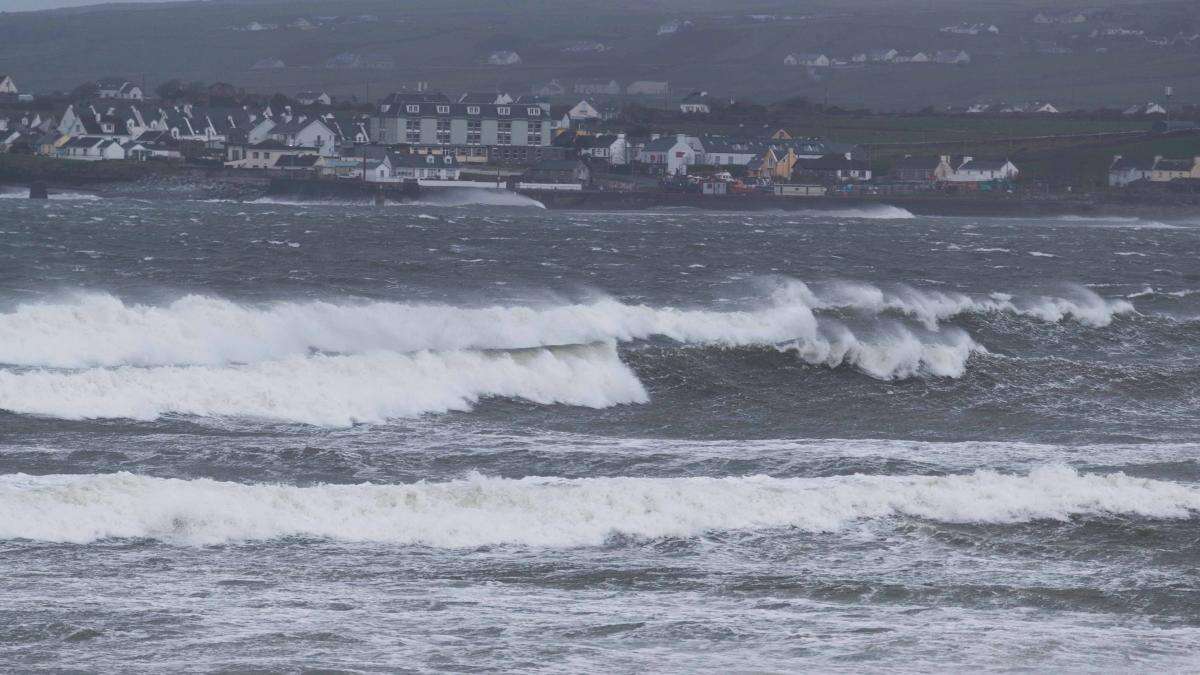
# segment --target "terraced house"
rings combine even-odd
[[[420,152],[451,153],[463,162],[487,162],[490,154],[494,158],[515,163],[536,162],[550,156],[552,125],[548,108],[538,104],[515,101],[509,104],[453,103],[441,94],[393,94],[382,101],[370,121],[371,138],[376,142],[387,145],[405,144]]]

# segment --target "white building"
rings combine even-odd
[[[0,94],[18,94],[19,92],[14,80],[10,75],[0,74]]]
[[[686,28],[690,28],[693,24],[690,20],[670,20],[662,24],[658,27],[657,34],[659,36],[673,35]]]
[[[120,142],[108,138],[93,136],[84,136],[70,139],[58,147],[56,154],[58,158],[70,160],[87,161],[123,160],[127,157],[125,150]]]
[[[699,138],[679,134],[675,136],[668,136],[655,139],[645,145],[639,154],[638,159],[642,163],[661,166],[667,175],[685,175],[689,167],[699,162],[704,157],[704,148]]]
[[[1108,171],[1108,182],[1111,187],[1124,187],[1132,183],[1142,180],[1149,180],[1153,172],[1153,162],[1149,161],[1143,162],[1125,158],[1121,155],[1115,155]]]
[[[408,155],[396,154],[389,155],[393,178],[403,180],[424,180],[455,181],[460,179],[460,166],[455,156],[451,153],[443,154],[412,154]]]
[[[574,86],[574,93],[587,96],[592,95],[618,96],[622,90],[620,84],[615,80],[609,80],[607,81],[599,80],[597,81],[586,81],[576,82]]]
[[[97,97],[102,98],[129,100],[143,100],[144,96],[141,87],[121,78],[105,78],[97,82]]]
[[[296,101],[302,105],[309,106],[317,104],[327,106],[332,105],[332,98],[324,91],[317,92],[311,91],[305,91],[296,94]]]
[[[523,61],[517,52],[509,50],[499,50],[491,53],[487,59],[487,64],[494,65],[503,66],[520,64]]]
[[[634,81],[626,87],[626,94],[631,95],[645,95],[656,96],[669,94],[670,90],[669,83],[665,81]]]
[[[795,66],[818,67],[829,67],[832,63],[830,58],[824,54],[814,53],[794,53],[786,56],[784,60],[784,65]]]
[[[1011,180],[1019,174],[1017,167],[1010,160],[990,160],[976,159],[970,156],[963,156],[958,166],[942,180],[957,183],[980,183],[1001,180]]]
[[[592,103],[586,100],[581,100],[568,111],[567,115],[571,121],[588,120],[597,120],[601,118],[601,113]]]
[[[708,101],[708,96],[707,92],[695,92],[686,97],[682,102],[680,106],[681,112],[685,114],[696,114],[707,115],[712,111]]]
[[[941,64],[969,64],[971,61],[971,57],[966,51],[960,50],[939,50],[934,57],[934,61]]]

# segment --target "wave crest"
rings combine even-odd
[[[126,474],[36,477],[11,474],[0,479],[0,539],[24,539],[82,544],[112,538],[147,538],[190,545],[300,537],[454,548],[499,545],[570,547],[602,545],[616,534],[644,538],[693,537],[716,531],[751,531],[790,527],[809,532],[834,532],[857,521],[916,518],[952,523],[1002,524],[1115,515],[1165,519],[1192,518],[1200,511],[1200,490],[1174,483],[1129,477],[1123,474],[1082,475],[1064,466],[1046,466],[1020,476],[985,470],[954,476],[856,476],[784,479],[764,477],[686,478],[501,479],[478,476],[452,482],[399,485],[327,485],[304,487],[153,478]]]
[[[173,366],[150,368],[125,367],[68,372],[39,370],[20,373],[0,370],[0,410],[68,419],[117,418],[152,420],[167,413],[203,416],[241,416],[329,426],[384,422],[389,419],[471,409],[480,399],[491,397],[519,398],[540,404],[564,404],[597,408],[648,401],[646,390],[631,370],[619,360],[614,345],[599,345],[507,352],[419,352],[407,355],[383,352],[348,356],[293,357],[242,366]]]
[[[818,314],[839,309],[870,315],[892,313],[918,320],[928,331],[937,331],[943,321],[965,314],[1008,313],[1047,322],[1074,320],[1091,327],[1109,326],[1116,315],[1134,311],[1127,299],[1106,299],[1083,287],[1071,288],[1062,296],[1014,296],[997,293],[987,297],[848,282],[813,285],[789,279],[774,286],[759,309],[720,311],[625,304],[612,299],[544,307],[520,306],[465,307],[387,302],[284,302],[249,306],[214,297],[190,295],[161,306],[130,304],[108,294],[91,294],[56,303],[23,304],[0,316],[0,364],[70,368],[128,365],[208,365],[269,360],[316,351],[350,354],[373,350],[404,352],[427,350],[517,349],[615,340],[621,342],[663,337],[687,344],[731,346],[815,345],[823,327],[839,328],[835,320]]]

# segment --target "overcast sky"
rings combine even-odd
[[[64,7],[103,4],[114,0],[0,0],[0,11],[26,11]],[[161,2],[174,0],[121,0],[125,2]]]

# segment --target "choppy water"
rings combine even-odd
[[[1041,670],[1195,670],[1200,640],[1200,213],[1194,220],[914,218],[892,207],[838,214],[570,213],[507,205],[368,207],[347,205],[3,199],[0,203],[0,658],[4,670],[344,669],[348,670],[693,671],[1036,669]]]

